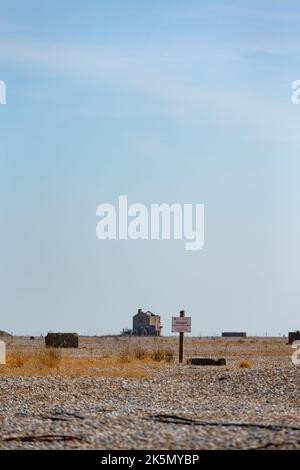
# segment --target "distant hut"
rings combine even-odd
[[[45,338],[45,344],[47,348],[78,348],[79,344],[79,337],[77,333],[48,333],[46,337]]]
[[[222,332],[222,337],[231,337],[242,338],[246,338],[246,332]]]

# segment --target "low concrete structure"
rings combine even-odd
[[[48,333],[46,337],[45,338],[45,346],[48,348],[78,348],[79,344],[79,337],[77,333]]]
[[[247,335],[246,332],[222,332],[222,337],[231,337],[246,338]]]
[[[209,358],[200,358],[196,357],[198,358],[191,358],[187,360],[187,363],[190,365],[209,366],[222,366],[226,365],[226,359],[224,358],[215,359]]]

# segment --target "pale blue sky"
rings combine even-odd
[[[170,333],[170,317],[183,308],[192,316],[192,334],[218,334],[223,330],[244,330],[251,334],[279,334],[299,327],[300,227],[299,217],[300,195],[299,182],[300,106],[291,105],[291,82],[300,78],[300,6],[298,1],[137,1],[55,0],[51,2],[0,0],[0,78],[7,84],[7,104],[0,107],[0,196],[1,219],[0,272],[0,328],[19,334],[37,334],[58,330],[94,334],[118,333],[123,327],[131,326],[131,317],[139,307],[161,314],[165,335]],[[201,252],[186,252],[182,241],[99,241],[96,237],[96,207],[102,202],[116,203],[120,194],[127,194],[130,202],[205,203],[205,246]]]

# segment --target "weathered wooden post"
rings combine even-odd
[[[179,334],[179,362],[182,363],[183,363],[184,351],[184,333],[182,330]],[[180,318],[186,317],[185,316],[185,311],[183,310],[181,311],[180,312]]]
[[[172,317],[172,332],[178,332],[179,334],[179,363],[183,363],[184,357],[184,332],[191,332],[191,318],[189,317],[185,317],[185,312],[186,311],[182,310],[179,317]]]

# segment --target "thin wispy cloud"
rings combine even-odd
[[[212,13],[225,15],[231,18],[244,18],[264,21],[265,22],[274,22],[299,23],[300,21],[300,14],[298,10],[292,9],[275,9],[265,9],[263,4],[261,8],[253,7],[246,5],[241,6],[228,4],[228,5],[221,4],[217,6],[212,6],[207,9]],[[284,8],[285,4],[283,1],[282,5]]]
[[[0,59],[2,63],[12,63],[21,67],[37,67],[43,70],[50,70],[65,76],[75,75],[88,82],[120,90],[124,90],[144,96],[156,97],[162,100],[161,105],[162,109],[179,115],[190,113],[205,112],[219,120],[223,120],[226,125],[246,124],[266,138],[295,142],[300,140],[298,129],[299,125],[298,113],[291,107],[287,87],[287,99],[286,104],[261,98],[240,87],[237,91],[231,87],[224,87],[217,79],[209,85],[204,82],[190,79],[181,72],[185,61],[190,62],[191,56],[197,52],[197,60],[201,57],[204,63],[215,54],[215,48],[211,51],[208,46],[192,44],[190,49],[186,44],[187,55],[179,54],[178,49],[167,48],[159,53],[155,50],[148,50],[146,54],[142,48],[136,48],[59,43],[11,42],[2,42],[0,46]],[[226,60],[235,64],[239,56],[232,53],[226,56]]]

